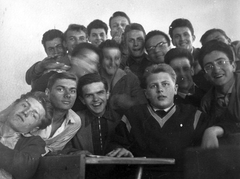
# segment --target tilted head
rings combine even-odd
[[[174,95],[177,94],[176,75],[176,74],[173,69],[168,65],[163,63],[161,64],[153,65],[146,68],[146,69],[143,76],[142,86],[145,90],[145,94],[150,103],[154,108],[161,109],[165,109],[172,106],[174,102]]]

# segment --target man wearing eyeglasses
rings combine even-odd
[[[214,148],[219,146],[218,138],[221,137],[229,142],[234,140],[231,139],[229,134],[238,133],[240,132],[240,97],[239,93],[240,89],[240,74],[237,72],[235,72],[236,68],[235,62],[232,60],[234,59],[231,47],[223,42],[220,42],[216,40],[212,40],[205,44],[201,49],[199,58],[199,62],[206,74],[206,77],[212,82],[213,86],[209,92],[203,97],[202,102],[202,109],[209,114],[214,117],[218,119],[216,125],[206,130],[203,139],[202,146],[206,148]]]
[[[164,57],[167,52],[171,49],[170,43],[170,39],[167,34],[161,31],[157,30],[152,30],[154,31],[150,31],[146,36],[145,41],[145,48],[149,56],[149,60],[155,64],[164,63]]]
[[[233,107],[233,105],[237,104],[237,99],[240,99],[236,95],[239,88],[236,88],[237,82],[238,74],[234,74],[236,66],[233,60],[233,54],[231,48],[227,44],[213,40],[204,45],[201,50],[200,55],[199,62],[201,66],[206,74],[206,78],[211,82],[213,86],[206,94],[203,98],[202,101],[201,107],[203,111],[214,117],[218,117],[222,116],[225,111]],[[232,102],[236,100],[236,103]]]

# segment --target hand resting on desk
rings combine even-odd
[[[132,153],[126,149],[124,148],[117,148],[107,154],[106,156],[115,157],[134,157]]]

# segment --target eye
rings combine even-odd
[[[70,92],[72,94],[76,94],[76,89],[71,89]]]
[[[169,83],[165,82],[161,84],[163,85],[161,86],[165,87],[169,86]]]
[[[61,87],[58,87],[57,90],[59,92],[63,92],[65,90]]]
[[[151,89],[153,89],[157,87],[157,85],[156,84],[152,84],[148,87]]]

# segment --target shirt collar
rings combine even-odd
[[[109,107],[106,107],[106,109],[103,115],[99,117],[98,117],[94,115],[87,109],[86,108],[85,119],[86,119],[85,123],[85,127],[89,125],[95,120],[97,119],[95,118],[103,118],[110,121],[115,121],[111,114],[111,109],[110,111]]]
[[[170,107],[163,109],[158,109],[154,107],[151,105],[150,105],[155,113],[157,111],[159,110],[162,110],[166,112],[167,112],[174,106],[174,102]]]

